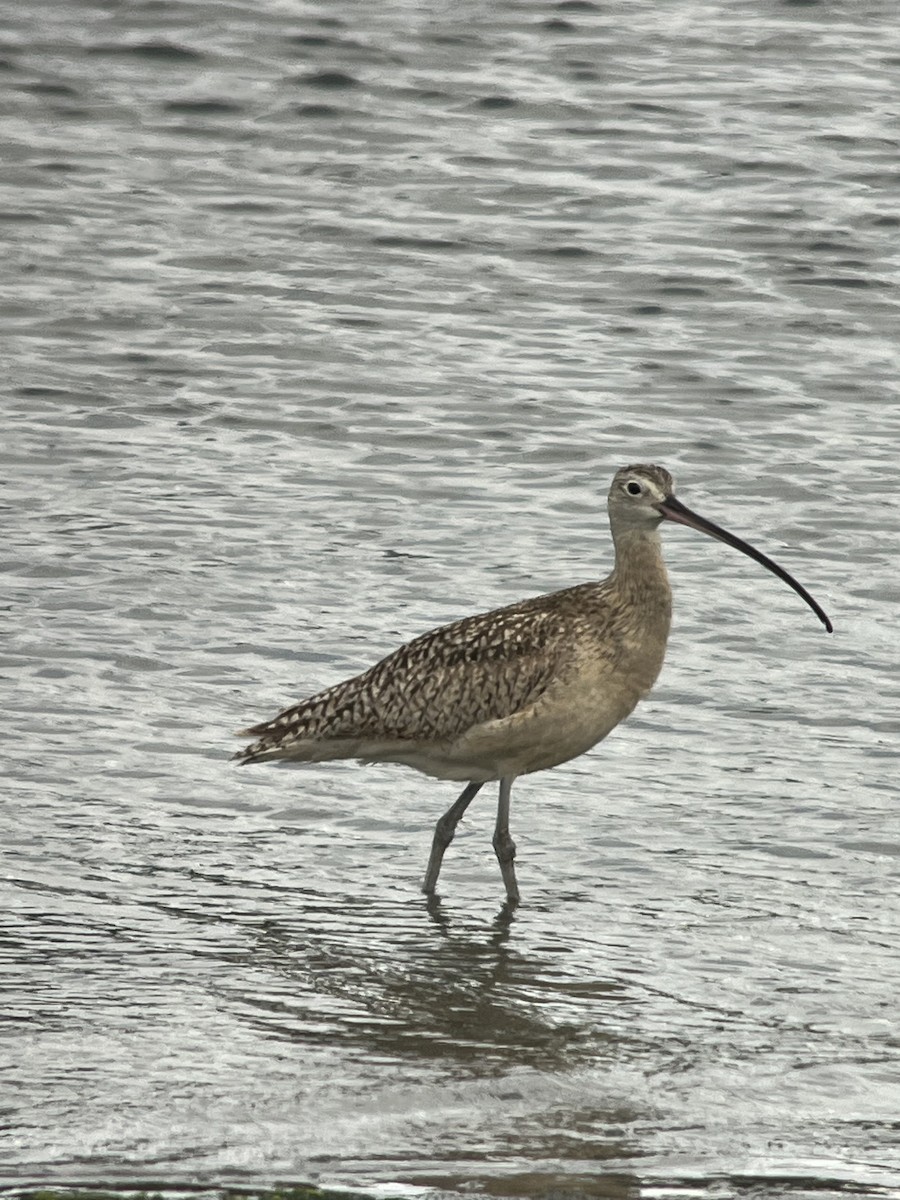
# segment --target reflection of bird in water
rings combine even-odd
[[[423,922],[421,905],[412,899],[342,897],[342,920],[329,921],[334,899],[300,895],[287,924],[275,919],[247,929],[253,941],[253,961],[263,973],[264,985],[222,984],[229,991],[236,986],[242,1018],[269,1035],[321,1047],[328,1056],[349,1051],[354,1062],[360,1050],[382,1061],[406,1058],[428,1074],[431,1064],[455,1064],[454,1070],[473,1077],[491,1076],[498,1066],[556,1073],[581,1060],[590,1061],[598,1048],[595,1027],[598,1006],[609,1000],[618,1005],[630,994],[628,984],[600,975],[586,981],[577,969],[569,976],[556,960],[570,946],[565,931],[546,931],[539,949],[512,945],[510,928],[516,914],[508,903],[491,923],[459,913],[441,914],[439,923]],[[431,914],[440,903],[436,896],[427,902]]]
[[[809,593],[782,568],[747,543],[686,508],[674,497],[672,476],[660,466],[635,465],[617,471],[607,500],[615,553],[615,568],[603,582],[578,585],[455,622],[415,638],[362,674],[331,687],[242,732],[257,739],[235,755],[243,764],[276,760],[299,763],[347,759],[405,764],[438,779],[467,781],[462,794],[437,823],[423,888],[433,894],[445,851],[466,808],[486,781],[499,781],[499,803],[493,843],[510,903],[520,899],[514,869],[515,846],[509,832],[510,787],[518,776],[553,767],[587,751],[610,733],[650,690],[662,665],[670,625],[671,597],[657,528],[665,518],[706,533],[754,558],[797,591],[831,632],[831,621]]]

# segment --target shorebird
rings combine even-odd
[[[665,519],[704,532],[753,558],[796,590],[831,633],[832,623],[817,602],[789,573],[753,546],[684,506],[675,496],[672,476],[659,465],[631,465],[616,472],[608,496],[608,512],[615,553],[614,569],[603,582],[588,582],[456,621],[415,638],[364,672],[328,688],[239,733],[256,739],[233,756],[245,765],[275,760],[288,765],[346,759],[404,764],[437,779],[466,782],[463,792],[437,822],[422,891],[434,893],[446,850],[468,805],[486,782],[499,780],[499,800],[493,842],[509,904],[520,902],[514,866],[516,848],[509,831],[510,792],[516,777],[550,768],[581,755],[607,736],[650,690],[662,666],[670,626],[671,597],[658,529]]]

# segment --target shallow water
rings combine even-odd
[[[2,1183],[153,1182],[159,1187],[300,1180],[508,1196],[897,1194],[900,1189],[897,742],[898,245],[896,91],[900,38],[890,3],[784,3],[751,12],[725,3],[514,6],[208,4],[36,4],[21,7],[3,46],[0,310],[4,320],[4,803],[2,807]],[[684,529],[665,530],[677,610],[666,670],[650,700],[593,754],[515,785],[512,814],[523,906],[508,914],[490,844],[494,796],[481,793],[446,859],[439,903],[418,893],[434,823],[455,789],[391,768],[233,769],[229,731],[365,666],[409,636],[462,614],[605,573],[611,562],[603,499],[613,470],[626,461],[661,461],[675,472],[683,500],[776,556],[830,611],[833,638],[787,588],[740,555]]]

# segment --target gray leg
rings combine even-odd
[[[423,892],[430,894],[434,892],[440,871],[444,853],[454,836],[456,827],[470,803],[483,785],[482,783],[470,782],[448,811],[438,820],[435,829],[430,857],[422,888]]]
[[[493,844],[500,867],[509,903],[516,905],[519,901],[519,892],[514,867],[516,848],[509,831],[510,796],[513,778],[505,776],[500,782],[497,820],[493,840]]]

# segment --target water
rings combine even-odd
[[[2,51],[4,617],[2,1183],[262,1184],[295,1180],[506,1197],[900,1194],[898,990],[897,651],[898,244],[897,19],[888,0],[743,6],[721,3],[374,5],[32,3],[10,17]],[[748,560],[685,529],[666,530],[677,608],[667,667],[651,699],[592,755],[516,785],[512,818],[524,904],[510,921],[490,845],[493,796],[480,794],[445,862],[438,905],[418,894],[433,825],[454,789],[392,768],[233,769],[229,731],[365,666],[406,638],[452,617],[605,573],[611,562],[603,499],[613,469],[628,461],[660,461],[675,472],[684,501],[774,554],[821,600],[837,627],[829,638],[796,596]]]

